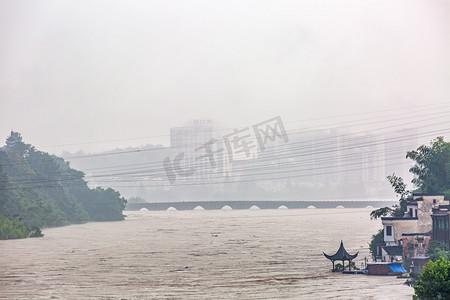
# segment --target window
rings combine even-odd
[[[392,226],[386,226],[386,236],[392,236]]]

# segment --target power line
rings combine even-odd
[[[313,150],[322,145],[329,145],[328,139],[336,139],[342,138],[345,136],[352,136],[355,134],[352,133],[339,136],[333,136],[325,138],[319,139],[320,143],[317,143],[317,139],[306,141],[302,141],[295,143],[291,143],[283,145],[280,147],[275,148],[275,150],[265,152],[260,154],[268,157],[265,159],[259,159],[255,162],[259,163],[269,160],[270,162],[273,158],[269,154],[277,155],[277,159],[283,159],[287,158],[298,157],[295,151],[301,150],[305,151],[309,149],[313,149]],[[348,142],[362,141],[366,144],[351,144],[350,148],[351,147],[367,147],[377,145],[381,143],[374,144],[370,142],[367,143],[368,136],[357,136],[345,141]],[[403,139],[396,138],[384,139],[384,143],[394,143],[406,140],[411,137],[414,138],[414,137],[425,136],[428,134],[436,133],[436,131],[430,131],[420,134],[422,135],[415,135],[403,136]],[[143,164],[149,166],[157,164],[161,166],[161,161]],[[194,165],[187,165],[190,167],[198,167],[202,164],[196,164]],[[159,171],[161,172],[165,169],[160,168],[152,171]],[[95,177],[95,174],[88,174],[87,177]],[[112,174],[108,176],[122,175],[126,175],[124,174]],[[315,142],[314,144],[304,146],[310,142]],[[334,151],[336,149],[331,146],[330,151]],[[300,144],[300,146],[293,147],[294,144]],[[315,151],[315,154],[319,154],[324,153]],[[437,133],[441,133],[443,131],[438,129]],[[283,153],[287,153],[289,155],[279,155]],[[319,149],[326,152],[327,149]],[[63,174],[63,172],[53,172],[58,173]],[[27,162],[33,164],[35,162]],[[28,176],[31,174],[27,174],[24,176]],[[45,159],[46,163],[49,160]],[[135,170],[134,168],[128,170]],[[73,169],[72,171],[67,171],[73,173]],[[387,133],[383,133],[384,136]],[[376,135],[373,137],[378,137]],[[249,162],[254,162],[253,160]],[[382,134],[377,135],[379,136]]]
[[[366,133],[371,132],[377,130],[387,129],[391,129],[397,127],[421,123],[429,120],[428,116],[434,118],[432,119],[450,117],[450,115],[438,116],[440,114],[446,113],[450,112],[450,111],[440,111],[436,113],[423,115],[418,116],[426,119],[417,119],[417,116],[404,116],[399,120],[408,119],[414,119],[408,122],[399,124],[386,126],[379,128],[352,133],[348,133],[349,136],[360,133]],[[123,151],[118,151],[103,153],[81,155],[77,155],[68,157],[69,160],[87,158],[99,157],[126,154],[143,153],[151,151],[162,150],[170,150],[170,148],[164,147],[154,147],[156,148],[144,149],[138,149]],[[306,130],[298,128],[298,129],[287,130],[290,136],[300,134],[304,134],[310,132],[315,132],[322,129],[316,129]],[[339,129],[357,126],[371,125],[378,124],[378,121],[371,122],[359,123],[343,126],[332,128],[335,129]],[[43,160],[45,163],[53,159],[54,155],[49,155],[51,156]],[[383,123],[397,121],[400,119],[396,118],[385,121]],[[24,162],[16,162],[20,164]],[[383,118],[386,116],[382,116]],[[37,163],[36,161],[33,163]]]
[[[420,109],[421,112],[431,110],[441,109],[447,107],[449,107],[448,102],[439,102],[437,103],[431,103],[424,105],[411,106],[398,108],[393,108],[386,110],[380,110],[370,111],[354,114],[335,115],[333,116],[290,121],[284,123],[288,124],[293,123],[298,123],[323,120],[335,119],[340,118],[345,118],[364,115],[368,115],[388,112],[397,111],[401,111],[401,114],[404,114],[409,111],[412,110]],[[85,145],[115,142],[147,139],[154,138],[167,137],[171,134],[159,134],[161,135],[156,135],[140,137],[127,138],[107,140],[82,142],[65,144],[53,145],[42,146],[42,148],[51,148],[69,146]],[[231,128],[226,128],[217,130],[206,130],[200,131],[201,133],[212,132],[229,131],[235,128],[244,128],[249,125],[244,125]]]
[[[351,142],[360,141],[365,142],[369,137],[363,136],[354,137],[355,133],[349,133],[341,136],[331,136],[321,139],[313,139],[309,141],[302,141],[281,145],[260,154],[261,158],[257,160],[251,160],[244,162],[242,166],[233,168],[234,172],[245,171],[263,171],[270,168],[261,165],[274,159],[269,155],[277,155],[276,160],[297,159],[301,157],[307,158],[310,153],[301,153],[311,149],[320,148],[320,146],[329,146],[329,140],[338,139],[347,136],[354,136],[345,142]],[[396,143],[407,140],[436,133],[448,132],[450,128],[445,128],[412,135],[387,139],[380,143],[367,142],[360,144],[354,144],[345,148],[341,147],[339,151],[352,150],[364,147],[371,147],[379,145],[386,145],[390,143]],[[101,178],[127,175],[161,177],[165,175],[163,167],[151,170],[152,175],[147,175],[149,172],[144,173],[139,170],[143,168],[133,168],[127,173],[88,174],[87,177],[92,178]],[[355,134],[370,133],[386,129],[391,129],[391,131],[379,133],[374,137],[388,134],[392,134],[396,132],[393,128],[428,121],[428,118],[424,119],[415,119],[406,123],[389,126],[379,127],[372,130],[360,132]],[[80,180],[84,182],[79,173],[75,176],[69,175],[65,176],[65,172],[71,173],[80,171],[71,170],[69,171],[46,172],[47,176],[52,173],[61,175],[59,182],[74,180]],[[17,178],[21,176],[29,177],[33,174],[16,175],[16,177],[10,181],[23,184],[34,184],[39,183],[54,182],[54,180],[42,181],[34,181],[29,178],[21,180]],[[297,167],[301,161],[297,161],[277,162],[277,169]],[[52,161],[56,165],[55,158],[62,161],[62,159],[55,156],[49,156],[40,161],[35,161],[17,162],[11,163],[33,164]],[[332,159],[340,159],[344,161],[354,158],[350,152],[344,160],[344,156],[334,156],[330,158],[326,158],[316,159],[315,162],[326,162]],[[439,118],[447,118],[446,111],[424,115],[419,116],[423,118],[431,116],[435,120]],[[131,151],[106,153],[90,156],[92,157],[130,153],[143,152],[140,149]],[[331,147],[325,148],[313,154],[317,155],[326,154],[337,150],[332,144]],[[429,124],[423,127],[432,127],[438,125],[445,125],[445,123],[439,122],[437,123]],[[259,176],[266,174],[254,173],[249,173],[241,176]],[[302,171],[296,170],[286,171],[275,172],[278,174]],[[161,165],[161,161],[148,163],[149,166],[158,164]],[[294,128],[293,134],[305,134],[305,131],[296,133]],[[202,166],[199,164],[186,165],[192,167]],[[391,119],[385,122],[390,122],[395,120]],[[121,182],[120,178],[119,180],[111,182]],[[146,150],[158,150],[156,149],[143,149]],[[215,175],[219,172],[213,172]],[[92,168],[95,169],[103,169],[101,168]],[[367,125],[367,122],[362,124]]]
[[[284,171],[274,172],[270,172],[273,174],[278,174],[302,171],[307,171],[330,168],[343,167],[350,165],[355,165],[355,163],[350,164],[335,166],[328,166],[317,168],[311,168],[304,170]],[[66,177],[68,178],[63,178],[56,180],[33,181],[31,182],[22,181],[23,184],[27,183],[30,184],[35,184],[53,182],[61,182],[73,180],[82,180],[78,177],[74,178]],[[249,181],[268,180],[273,180],[282,178],[286,177],[278,177],[272,178],[245,180],[230,181],[227,183],[234,182],[245,182]],[[107,174],[109,175],[99,176],[100,177],[108,177],[112,176],[125,175],[123,174]],[[325,172],[327,173],[314,174],[310,174],[307,176],[312,176],[330,174],[334,173]],[[254,173],[256,174],[249,174],[244,176],[253,176],[266,175],[266,173],[260,174]],[[304,176],[295,175],[293,176],[289,176],[289,178],[303,177]],[[362,144],[357,146],[349,149],[353,149],[362,147]],[[364,167],[359,169],[351,169],[354,170],[364,170]],[[365,146],[374,145],[374,143],[370,144],[366,144]],[[189,184],[174,184],[177,185],[191,185]],[[251,170],[251,168],[246,168],[243,170]],[[217,182],[218,185],[225,182]],[[215,183],[204,183],[207,184],[217,184]],[[155,187],[160,185],[151,185]],[[331,151],[330,149],[325,151]],[[135,172],[130,174],[136,174]],[[342,170],[336,171],[341,172]],[[223,178],[222,176],[218,178]],[[348,170],[343,170],[346,171]],[[137,186],[132,186],[135,187]]]
[[[277,160],[310,155],[304,153],[296,154],[296,151],[303,150],[301,151],[315,150],[314,154],[321,154],[336,151],[335,147],[331,146],[327,148],[320,148],[319,153],[315,148],[325,145],[329,146],[328,138],[317,139],[297,142],[298,143],[291,143],[283,145],[271,151],[267,151],[261,154],[268,157],[260,159],[248,161],[250,164],[254,162],[261,163],[268,161],[272,161],[274,159],[270,155],[277,155]],[[396,138],[385,139],[381,142],[375,143],[367,142],[367,136],[357,136],[351,139],[345,140],[348,142],[362,141],[362,144],[352,144],[349,146],[343,147],[339,150],[344,150],[361,147],[368,147],[381,144],[385,144],[393,142],[395,143],[401,141],[407,140],[412,137],[417,137],[421,135],[411,135],[405,136],[402,139]],[[71,173],[78,171],[71,170],[67,171],[48,172],[45,174],[58,174],[63,175],[68,172]],[[144,164],[149,166],[156,165],[161,166],[161,161]],[[126,175],[131,173],[113,173],[106,176]],[[345,136],[353,136],[353,134],[347,134],[335,137],[331,137],[331,139],[336,138],[341,138]],[[202,164],[187,165],[187,166],[196,168],[202,166]],[[165,170],[161,167],[151,171],[156,171],[162,172]],[[95,177],[98,175],[92,174],[87,174],[88,177]],[[309,145],[309,142],[316,142],[312,145]],[[34,162],[27,162],[33,166]],[[301,144],[298,146],[292,147],[295,144]],[[426,132],[425,134],[435,133],[433,132]],[[29,176],[33,174],[26,174],[23,176]],[[136,170],[136,168],[132,168],[131,171]],[[241,162],[248,163],[245,160]],[[248,169],[245,165],[244,169]],[[241,169],[237,168],[238,172]],[[280,155],[284,153],[287,155]],[[79,174],[75,176],[78,178]],[[141,163],[136,165],[142,165]]]

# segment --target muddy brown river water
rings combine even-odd
[[[411,299],[413,289],[403,284],[404,280],[393,277],[358,275],[346,275],[331,272],[331,263],[323,257],[322,250],[332,254],[338,249],[341,238],[349,253],[360,252],[355,264],[360,267],[365,257],[369,258],[368,243],[372,234],[381,227],[381,222],[369,220],[370,209],[299,209],[293,210],[167,211],[128,211],[126,220],[121,222],[90,223],[43,230],[44,238],[0,241],[0,299]]]

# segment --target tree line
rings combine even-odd
[[[89,188],[84,178],[84,173],[70,167],[70,163],[59,157],[38,150],[33,146],[24,142],[20,133],[12,131],[10,135],[6,140],[6,145],[0,148],[0,239],[19,238],[31,236],[42,236],[40,228],[66,225],[94,221],[115,221],[124,219],[123,211],[127,201],[116,191],[110,188]]]

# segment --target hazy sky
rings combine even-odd
[[[57,153],[63,149],[93,151],[152,143],[168,143],[169,128],[181,125],[190,119],[210,118],[227,127],[250,125],[280,115],[285,122],[305,119],[450,101],[450,1],[417,0],[391,1],[326,1],[190,1],[80,1],[54,0],[36,1],[0,0],[0,136],[2,145],[11,129],[21,132],[27,142],[47,151]],[[92,142],[153,136],[166,135],[159,138],[136,139],[112,143],[82,144]],[[78,144],[73,146],[49,147],[47,146]]]

